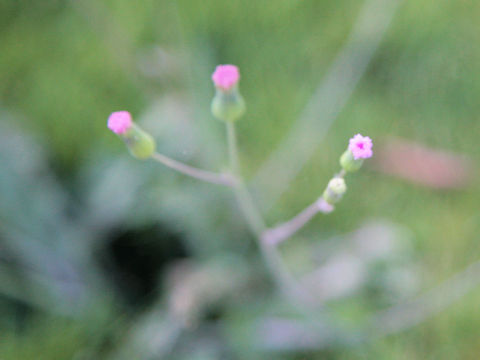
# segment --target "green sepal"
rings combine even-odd
[[[354,159],[352,152],[348,149],[342,154],[342,155],[340,159],[340,164],[343,169],[348,172],[354,172],[360,169],[363,164],[364,160],[365,159]]]
[[[152,136],[144,131],[134,123],[131,127],[127,132],[121,136],[125,143],[131,155],[139,159],[146,159],[152,156],[155,151],[156,147],[156,143]]]

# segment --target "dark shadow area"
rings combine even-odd
[[[183,243],[181,235],[173,232],[165,226],[159,224],[155,224],[139,229],[114,229],[110,234],[105,247],[99,255],[101,265],[106,270],[107,276],[111,278],[123,302],[128,306],[143,306],[147,305],[156,298],[159,281],[159,276],[168,265],[175,261],[189,256],[188,252]]]

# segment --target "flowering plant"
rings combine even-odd
[[[347,190],[345,179],[346,174],[359,170],[365,159],[372,157],[372,141],[369,137],[358,134],[351,138],[347,148],[340,158],[341,169],[328,183],[321,196],[301,212],[290,220],[272,227],[267,226],[250,193],[242,178],[239,164],[235,128],[235,122],[245,113],[245,102],[239,91],[240,72],[235,65],[218,65],[212,76],[216,91],[211,106],[212,114],[218,119],[225,123],[227,136],[230,167],[229,172],[217,173],[197,168],[180,162],[157,152],[154,139],[131,120],[131,115],[126,111],[118,111],[111,114],[108,120],[108,128],[118,135],[124,142],[133,156],[140,159],[152,159],[159,162],[168,167],[199,180],[219,185],[230,187],[233,191],[236,200],[248,226],[257,239],[261,251],[275,281],[284,294],[296,303],[308,304],[310,296],[297,285],[295,280],[284,264],[278,250],[278,244],[286,240],[308,223],[316,214],[321,213],[327,214],[333,211],[335,204],[339,202]]]

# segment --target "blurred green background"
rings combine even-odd
[[[452,0],[357,1],[351,0],[198,1],[0,0],[0,359],[477,359],[480,352],[480,292],[473,279],[468,292],[456,287],[437,293],[433,300],[441,302],[457,292],[459,300],[432,317],[387,336],[357,342],[370,334],[359,331],[374,313],[434,287],[479,259],[480,187],[476,173],[479,159],[480,63],[480,2]],[[305,165],[276,203],[265,215],[269,225],[289,219],[320,195],[329,178],[338,170],[338,159],[353,133],[369,135],[377,144],[392,137],[403,138],[425,146],[460,153],[469,159],[470,181],[454,189],[436,189],[389,176],[368,167],[348,178],[349,191],[334,213],[317,217],[280,249],[296,278],[303,278],[321,265],[326,271],[315,281],[329,320],[308,321],[278,293],[229,191],[193,181],[149,161],[143,162],[131,158],[121,142],[105,126],[111,111],[127,110],[158,139],[159,152],[202,168],[226,169],[227,159],[223,125],[210,115],[209,107],[214,91],[210,77],[217,64],[236,63],[242,72],[241,89],[249,109],[238,125],[241,163],[248,180],[253,178],[269,155],[289,133],[309,102],[319,111],[309,115],[318,130],[300,142],[319,142]],[[337,72],[352,90],[341,93],[339,111],[328,123],[322,101],[312,96],[331,71],[331,65],[348,42],[360,13],[368,13],[346,66]],[[368,253],[365,241],[371,239],[374,250],[386,245],[387,250]],[[364,72],[360,63],[374,50]],[[384,38],[377,49],[371,49],[377,36]],[[347,79],[362,74],[358,84]],[[478,270],[469,277],[480,278]]]

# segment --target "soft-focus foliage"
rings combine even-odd
[[[352,134],[367,134],[376,141],[405,138],[424,147],[459,153],[467,157],[472,180],[450,190],[446,187],[429,187],[429,182],[409,183],[408,167],[402,167],[402,179],[387,166],[365,166],[348,181],[348,191],[333,213],[315,218],[304,230],[281,246],[282,254],[298,280],[308,288],[327,312],[306,319],[278,293],[228,189],[195,182],[149,161],[133,160],[119,139],[105,127],[110,112],[127,108],[138,123],[156,137],[158,150],[176,159],[208,169],[224,169],[227,163],[223,124],[213,119],[209,109],[214,90],[210,77],[217,64],[238,64],[242,75],[241,90],[247,104],[246,116],[238,123],[241,164],[248,177],[253,176],[270,153],[288,133],[346,41],[364,2],[351,0],[197,1],[0,0],[0,359],[304,359],[475,359],[479,358],[480,292],[476,287],[440,314],[404,331],[372,341],[357,343],[365,334],[354,331],[369,322],[377,311],[429,289],[479,259],[480,186],[478,181],[480,92],[480,1],[401,0],[381,45],[325,138],[314,132],[319,148],[266,216],[270,225],[290,218],[321,194]],[[365,31],[356,50],[360,55],[367,50],[373,35]],[[436,167],[423,156],[422,171],[435,174]],[[389,160],[404,155],[389,147]],[[315,121],[323,122],[325,113],[317,113]],[[374,7],[390,0],[372,0]],[[372,164],[382,147],[375,148]],[[436,300],[453,295],[447,291]],[[452,292],[464,293],[458,286]]]

